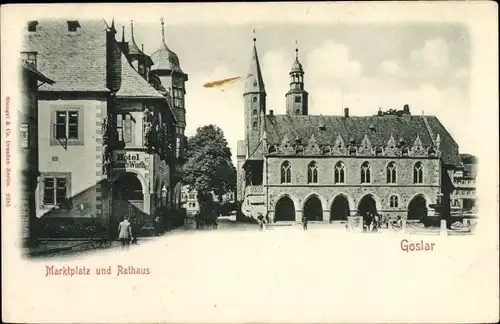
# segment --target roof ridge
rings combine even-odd
[[[422,116],[424,123],[431,139],[433,145],[436,146],[435,140],[434,138],[434,134],[432,129],[427,120],[427,118],[426,116]]]

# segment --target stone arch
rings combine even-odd
[[[352,209],[352,200],[345,194],[337,194],[332,200],[329,206],[330,208],[330,221],[340,221],[347,220],[347,217],[350,216],[350,212]]]
[[[285,194],[279,197],[276,201],[274,213],[274,221],[295,221],[296,209],[296,205],[293,199],[289,195]]]
[[[381,200],[375,195],[371,193],[365,193],[359,200],[357,203],[357,210],[360,215],[361,215],[365,212],[373,213],[377,213],[382,209],[381,206],[380,202]]]
[[[408,200],[407,209],[407,219],[412,220],[424,220],[428,216],[430,199],[424,194],[415,194],[412,198]]]
[[[356,210],[356,205],[352,197],[347,194],[348,193],[342,192],[335,195],[329,202],[328,200],[327,206],[329,206],[331,210],[331,205],[332,205],[336,197],[340,196],[344,196],[347,200],[351,211]]]
[[[147,194],[148,192],[149,186],[147,186],[147,182],[148,183],[145,177],[140,173],[134,170],[126,170],[128,171],[118,172],[115,174],[113,176],[111,180],[112,183],[115,183],[118,178],[123,175],[127,173],[131,173],[135,175],[137,177],[141,184],[143,192],[143,194]]]
[[[318,194],[312,193],[307,196],[304,200],[302,206],[303,214],[308,220],[313,221],[319,221],[323,220],[323,206],[325,206],[324,200]]]
[[[310,193],[306,195],[304,199],[302,199],[300,206],[303,211],[305,206],[305,205],[308,199],[312,197],[312,196],[316,196],[320,201],[323,209],[325,209],[328,205],[328,201],[324,199],[321,195],[316,192],[310,192]]]
[[[288,193],[282,193],[277,196],[277,197],[271,199],[270,204],[274,207],[270,209],[272,209],[274,210],[277,203],[280,199],[286,196],[290,198],[294,204],[295,210],[297,211],[301,210],[299,208],[300,204],[299,200],[294,196]]]

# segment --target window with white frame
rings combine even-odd
[[[386,180],[388,184],[392,183],[396,183],[397,178],[396,165],[394,162],[390,162],[387,166],[386,173]]]
[[[361,183],[371,183],[371,168],[369,163],[368,162],[364,162],[361,167]]]
[[[118,139],[120,142],[122,141],[126,143],[131,143],[133,138],[132,133],[133,124],[132,117],[130,113],[118,113],[116,117],[117,117],[117,127]]]
[[[282,163],[281,168],[281,183],[291,183],[291,167],[290,162],[286,161]]]
[[[42,193],[42,202],[44,207],[51,206],[57,206],[66,200],[69,192],[70,179],[68,173],[62,173],[58,174],[41,174],[43,188]]]
[[[396,195],[392,195],[390,198],[390,207],[393,208],[397,208],[398,206],[398,197]]]
[[[308,168],[308,183],[318,183],[318,172],[317,163],[313,161],[309,163]]]
[[[78,139],[79,137],[78,127],[79,119],[79,112],[77,111],[65,110],[61,110],[56,112],[56,138],[60,139],[63,138],[71,140],[72,139]]]
[[[421,162],[417,162],[414,166],[414,183],[417,184],[422,184],[423,182],[423,165]]]
[[[340,162],[337,162],[334,168],[334,183],[345,183],[345,167],[344,163]]]

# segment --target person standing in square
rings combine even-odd
[[[118,229],[119,235],[119,239],[121,242],[122,249],[128,249],[132,235],[131,223],[128,220],[128,215],[125,215],[124,219],[123,221],[119,223]]]

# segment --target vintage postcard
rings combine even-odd
[[[496,2],[409,2],[118,4],[9,5],[1,7],[2,203],[2,321],[15,323],[495,323],[499,321],[498,102],[498,19]]]

